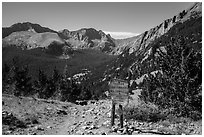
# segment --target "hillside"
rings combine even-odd
[[[34,29],[30,29],[26,31],[13,32],[13,33],[6,37],[2,40],[3,46],[4,47],[12,45],[13,47],[14,45],[16,46],[23,49],[32,49],[40,47],[47,48],[51,43],[56,42],[60,44],[65,44],[65,41],[58,36],[57,33],[49,32],[40,33],[36,33]]]
[[[116,48],[110,53],[118,55],[122,53],[123,52],[129,52],[129,54],[133,53],[139,53],[140,51],[144,51],[150,43],[151,43],[156,39],[168,32],[173,26],[179,23],[185,22],[188,19],[197,17],[202,16],[202,4],[200,3],[196,3],[189,7],[188,9],[184,10],[178,14],[171,18],[164,20],[162,23],[155,27],[150,29],[139,35],[134,37],[120,40],[115,40],[116,46]]]
[[[2,53],[3,58],[2,60],[2,64],[12,64],[12,61],[14,58],[19,60],[19,66],[28,65],[30,70],[30,74],[35,80],[37,76],[39,68],[43,70],[49,75],[51,74],[55,66],[61,73],[65,70],[64,69],[66,64],[68,67],[68,71],[70,76],[73,76],[74,74],[81,73],[83,69],[87,69],[91,71],[95,70],[101,66],[103,65],[101,64],[107,63],[114,59],[117,56],[114,56],[108,55],[96,50],[87,49],[71,50],[67,52],[68,58],[62,58],[62,54],[61,47],[60,49],[58,44],[55,49],[50,47],[51,48],[45,49],[41,48],[37,48],[29,50],[22,50],[18,48],[14,47],[7,47],[3,48]],[[56,53],[59,52],[58,54]]]
[[[101,51],[106,53],[110,53],[110,51],[112,51],[115,46],[115,44],[113,41],[113,37],[112,39],[110,35],[106,35],[103,31],[100,30],[98,31],[93,28],[82,28],[82,29],[75,31],[70,31],[66,29],[65,29],[59,32],[59,36],[60,36],[64,39],[65,39],[67,43],[68,43],[73,47],[71,48],[82,49],[96,49],[101,50]]]
[[[29,22],[26,22],[22,23],[17,23],[13,25],[10,27],[8,27],[2,28],[2,38],[4,38],[10,35],[11,33],[21,31],[26,31],[30,29],[34,29],[35,32],[39,33],[48,32],[52,32],[56,33],[56,31],[50,29],[45,27],[40,26],[39,24],[34,24]]]
[[[11,26],[12,27],[3,28],[3,38],[2,43],[3,41],[3,46],[15,45],[18,47],[25,49],[31,49],[39,47],[43,47],[47,48],[52,42],[57,42],[61,44],[71,45],[71,48],[78,49],[94,49],[99,50],[105,53],[110,53],[115,47],[114,39],[109,35],[107,35],[102,31],[100,30],[98,31],[92,28],[85,28],[75,31],[70,31],[66,29],[65,29],[61,31],[57,32],[48,28],[42,27],[40,25],[27,22],[25,23],[18,23]]]
[[[179,35],[185,37],[186,43],[187,45],[191,45],[192,48],[197,48],[198,47],[200,53],[202,46],[202,40],[201,36],[202,32],[202,22],[201,5],[200,3],[197,3],[190,8],[189,9],[191,10],[187,10],[185,18],[186,21],[183,20],[183,22],[178,22],[169,28],[169,29],[164,35],[160,36],[160,34],[155,34],[154,37],[161,36],[157,38],[150,43],[150,39],[147,39],[146,44],[143,43],[145,42],[141,42],[141,37],[142,38],[145,39],[145,37],[149,37],[148,33],[150,33],[150,31],[145,32],[145,33],[138,36],[122,40],[118,40],[120,44],[121,43],[127,44],[123,47],[124,49],[122,52],[115,61],[115,62],[110,65],[105,76],[112,75],[112,77],[117,76],[115,75],[120,74],[120,76],[124,78],[125,77],[124,70],[126,74],[127,73],[127,68],[131,68],[135,74],[133,75],[135,75],[133,79],[138,78],[147,73],[148,72],[156,71],[155,68],[151,67],[150,62],[153,64],[154,60],[154,56],[160,57],[160,52],[166,52],[166,46],[169,41],[173,38],[178,36]],[[135,44],[134,43],[134,39],[136,39]],[[149,70],[149,67],[152,69]],[[196,9],[195,11],[195,7],[197,7]],[[153,30],[155,29],[150,29]]]

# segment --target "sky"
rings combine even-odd
[[[65,29],[72,31],[77,30],[83,28],[94,28],[97,30],[101,30],[115,38],[124,38],[128,37],[135,36],[154,27],[158,25],[166,19],[170,18],[187,8],[194,3],[190,2],[110,2],[75,2],[77,3],[69,2],[18,2],[2,2],[2,27],[8,27],[16,23],[23,22],[28,22],[40,24],[42,26],[50,28],[57,31]]]

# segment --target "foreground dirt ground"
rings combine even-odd
[[[202,135],[202,121],[192,122],[184,122],[180,123],[170,124],[168,122],[162,121],[154,123],[150,122],[141,122],[133,120],[124,120],[124,128],[121,129],[119,125],[119,120],[116,115],[115,126],[110,127],[111,115],[111,100],[89,101],[87,105],[82,106],[67,102],[29,98],[24,97],[20,98],[9,95],[2,95],[2,119],[3,123],[2,128],[2,134],[4,135],[8,134],[11,135],[142,135],[146,134],[150,135],[163,134],[191,134]]]

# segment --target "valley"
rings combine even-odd
[[[106,31],[88,27],[72,31],[66,28],[58,31],[36,24],[29,22],[17,23],[10,26],[2,28],[2,132],[3,135],[202,135],[202,2],[196,2],[188,8],[183,10],[174,16],[165,20],[156,26],[145,31],[139,35],[123,39],[115,39],[109,34],[103,33]],[[111,127],[111,108],[112,100],[110,94],[111,91],[109,86],[112,79],[120,79],[127,82],[128,94],[128,102],[123,106],[124,128],[120,128],[119,114],[120,110],[116,108],[116,118],[115,125]]]

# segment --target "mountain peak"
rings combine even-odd
[[[24,22],[22,23],[18,23],[14,24],[10,27],[3,28],[2,35],[3,38],[7,37],[9,35],[14,32],[23,31],[27,31],[31,29],[33,30],[31,31],[34,31],[38,33],[48,32],[52,32],[56,33],[57,32],[46,27],[42,27],[42,26],[38,24],[34,24],[29,22]]]

